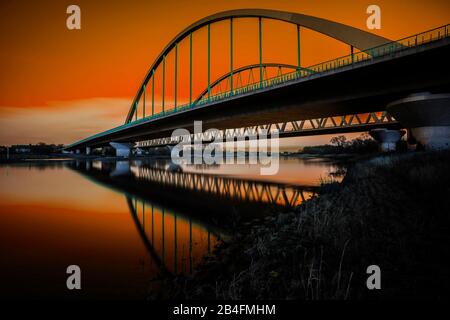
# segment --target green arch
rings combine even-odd
[[[186,28],[171,40],[155,60],[146,75],[133,101],[127,116],[125,123],[131,121],[137,104],[143,92],[143,88],[151,78],[152,70],[156,69],[162,61],[164,56],[173,49],[175,45],[191,33],[209,24],[232,18],[267,18],[286,22],[302,26],[328,36],[357,48],[362,51],[391,42],[389,39],[343,24],[325,19],[302,14],[275,10],[267,9],[239,9],[220,12],[206,17],[195,22]]]

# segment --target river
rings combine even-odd
[[[206,255],[211,254],[216,244],[230,235],[236,227],[284,210],[288,210],[313,196],[322,180],[339,171],[339,167],[331,161],[286,157],[280,159],[280,171],[274,176],[260,176],[258,165],[185,165],[173,172],[167,170],[168,162],[163,160],[99,161],[66,160],[30,162],[0,165],[0,251],[2,282],[2,296],[36,298],[145,298],[152,282],[167,273],[192,273]],[[66,268],[70,265],[79,265],[82,276],[82,289],[69,291],[66,286]]]

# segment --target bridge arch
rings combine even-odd
[[[235,75],[245,71],[256,69],[262,67],[265,69],[270,68],[298,70],[300,68],[297,66],[288,64],[276,63],[263,63],[261,64],[253,64],[244,66],[233,70],[224,74],[211,83],[209,88],[205,88],[197,97],[193,102],[194,106],[195,105],[200,102],[208,94],[208,90],[212,91],[213,89],[223,81],[229,79],[232,72]],[[314,73],[314,71],[306,68],[302,68],[305,72],[310,73]],[[239,87],[235,87],[236,90],[240,89]],[[248,81],[247,85],[252,85]]]
[[[264,18],[282,21],[304,27],[318,32],[336,39],[362,51],[389,43],[389,39],[343,24],[325,19],[298,13],[289,12],[267,9],[239,9],[221,12],[208,16],[195,22],[183,30],[170,41],[152,64],[136,94],[126,118],[125,124],[130,122],[135,112],[137,112],[137,107],[146,86],[155,70],[163,61],[168,53],[175,48],[178,43],[197,30],[212,23],[235,18]]]

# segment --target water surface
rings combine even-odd
[[[268,214],[300,204],[316,192],[315,186],[338,168],[330,162],[282,158],[278,175],[261,177],[257,165],[183,166],[179,172],[167,172],[167,161],[76,161],[27,163],[0,165],[0,251],[2,282],[2,296],[40,298],[50,297],[145,298],[157,279],[166,273],[192,273],[205,256],[211,253],[217,243],[228,236],[236,226]],[[82,291],[70,291],[66,289],[66,267],[73,264],[80,265],[82,272]]]

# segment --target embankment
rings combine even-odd
[[[351,165],[343,182],[324,186],[323,191],[318,197],[306,202],[290,213],[275,215],[248,229],[242,229],[233,239],[217,248],[214,256],[205,260],[203,265],[192,277],[180,276],[167,280],[164,292],[151,297],[190,299],[345,299],[448,298],[450,286],[450,189],[450,152],[426,153],[422,152],[380,156]],[[368,276],[366,270],[369,265],[378,265],[381,270],[381,290],[368,290],[366,284]]]

